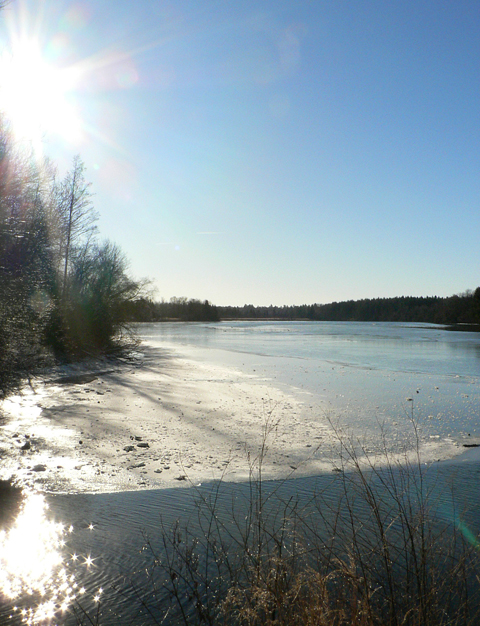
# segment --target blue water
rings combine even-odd
[[[206,554],[202,547],[211,522],[210,505],[214,511],[222,532],[213,535],[230,541],[232,537],[245,537],[249,529],[246,525],[251,485],[225,483],[221,485],[213,484],[194,489],[161,490],[107,494],[48,495],[49,517],[72,525],[74,530],[67,538],[63,549],[65,560],[63,565],[69,578],[74,576],[77,584],[85,588],[85,595],[79,595],[65,613],[58,612],[54,623],[72,626],[81,623],[107,626],[160,624],[175,625],[184,623],[170,594],[171,582],[160,564],[167,564],[168,545],[176,519],[180,520],[182,544],[198,538],[200,559]],[[331,538],[328,523],[334,525],[339,538],[347,530],[335,516],[343,513],[338,504],[344,494],[343,476],[336,474],[296,479],[281,483],[272,480],[263,484],[263,521],[274,528],[280,529],[284,515],[293,516],[294,511],[328,544]],[[456,528],[472,549],[478,549],[478,535],[480,531],[480,503],[477,496],[480,470],[477,464],[436,466],[426,469],[423,488],[429,495],[430,513],[436,515],[440,526],[447,528],[443,540],[447,542]],[[361,497],[351,500],[358,527],[372,523],[370,510]],[[0,623],[24,624],[20,611],[12,611],[12,603],[0,603]],[[32,605],[28,596],[15,601],[18,607]],[[85,565],[86,557],[92,557],[92,566]],[[185,606],[193,609],[185,593]],[[102,593],[99,602],[94,598],[100,589]],[[173,566],[181,569],[182,559]],[[71,557],[74,553],[78,558],[74,563]],[[235,556],[235,541],[231,552]],[[403,491],[406,484],[399,481]]]

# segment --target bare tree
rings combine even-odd
[[[57,208],[61,233],[60,240],[61,259],[63,257],[63,297],[66,290],[69,265],[72,249],[83,243],[87,243],[96,231],[95,223],[98,219],[98,214],[93,207],[90,183],[86,183],[84,174],[85,170],[85,165],[78,155],[73,158],[73,167],[56,189],[57,201]]]

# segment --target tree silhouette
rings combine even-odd
[[[97,229],[95,223],[98,219],[98,213],[93,209],[92,195],[90,191],[90,183],[86,183],[84,174],[85,166],[78,154],[73,158],[73,166],[60,185],[57,191],[57,206],[59,222],[61,226],[61,236],[60,245],[63,250],[64,265],[63,270],[63,285],[62,294],[65,298],[68,270],[72,248],[78,245],[82,239],[86,245]]]

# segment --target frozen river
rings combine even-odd
[[[479,421],[480,377],[480,333],[452,332],[436,325],[389,323],[310,322],[259,322],[239,321],[214,324],[182,323],[142,324],[139,328],[140,337],[149,343],[188,351],[189,357],[233,367],[257,379],[293,393],[314,411],[320,411],[336,422],[369,439],[384,428],[401,447],[411,429],[411,416],[417,421],[423,442],[453,442],[460,445],[466,442],[476,442],[480,435]]]
[[[373,452],[382,439],[388,446],[388,452],[401,452],[412,445],[412,416],[416,423],[421,443],[429,450],[461,452],[465,444],[480,443],[479,414],[480,334],[445,331],[442,327],[413,324],[323,323],[297,322],[227,322],[211,324],[162,323],[138,325],[139,336],[157,354],[164,352],[221,367],[218,371],[237,372],[252,385],[276,388],[300,401],[307,416],[321,413],[365,441],[366,452]],[[54,623],[63,624],[98,623],[106,626],[120,624],[178,623],[168,616],[172,597],[160,584],[155,595],[149,575],[156,562],[150,549],[145,549],[147,536],[156,555],[165,559],[162,527],[168,529],[179,518],[181,525],[188,524],[193,535],[203,536],[199,503],[213,498],[220,523],[233,524],[232,516],[242,520],[252,492],[249,483],[211,483],[197,487],[104,493],[58,494],[22,493],[4,484],[1,490],[1,559],[3,600],[0,604],[0,623]],[[469,537],[477,537],[480,524],[478,497],[479,462],[467,454],[446,463],[433,463],[425,467],[425,484],[435,492],[437,515],[441,521],[461,529]],[[314,494],[321,494],[320,504],[334,507],[343,489],[342,474],[328,471],[324,475],[265,482],[264,493],[275,516],[276,507],[293,502],[315,514]],[[361,501],[355,513],[361,518],[367,513]],[[460,511],[468,503],[468,515],[459,519],[456,506]],[[214,384],[208,378],[202,384]],[[4,599],[11,592],[13,600]]]

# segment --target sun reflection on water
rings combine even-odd
[[[70,609],[77,597],[85,594],[85,589],[78,584],[73,570],[80,555],[66,555],[66,537],[73,532],[73,526],[68,527],[47,517],[48,505],[43,495],[38,493],[29,493],[25,497],[21,511],[14,522],[8,529],[0,531],[0,591],[7,600],[19,603],[13,610],[20,616],[23,623],[34,625],[55,623],[66,612]],[[94,560],[89,555],[83,559],[83,566],[90,568]],[[101,589],[96,592],[94,602],[100,601]]]

